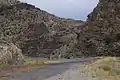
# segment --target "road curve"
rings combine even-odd
[[[85,76],[83,77],[80,76],[76,73],[78,73],[77,66],[81,64],[79,63],[90,61],[88,60],[92,60],[96,58],[80,58],[82,59],[78,59],[74,60],[76,59],[68,61],[67,61],[64,63],[55,64],[57,63],[53,64],[51,64],[47,65],[42,68],[29,71],[22,71],[24,72],[20,71],[6,73],[11,76],[8,77],[0,78],[0,80],[75,80],[75,79],[69,79],[68,77],[68,79],[65,77],[72,75],[70,76],[77,75],[79,76],[76,76],[76,79],[76,80],[80,79],[78,80],[85,80],[86,77]],[[64,76],[66,79],[60,79],[59,75],[60,77],[61,75],[65,75]],[[71,78],[73,78],[72,76]],[[77,72],[74,72],[75,71]],[[72,74],[69,74],[70,73]]]

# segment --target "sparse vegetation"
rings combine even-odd
[[[9,77],[12,75],[3,74],[2,76],[0,73],[0,78]]]
[[[86,67],[85,71],[89,71],[87,72],[92,75],[92,79],[89,80],[120,80],[120,60],[119,62],[120,58],[118,57],[104,57],[106,58],[95,60],[97,61],[93,61],[87,64]]]
[[[32,65],[41,64],[45,64],[45,61],[43,60],[35,60],[31,58],[26,58],[24,61],[24,65]]]
[[[0,67],[4,67],[9,66],[9,64],[0,64]]]
[[[106,65],[99,67],[101,68],[105,71],[111,71],[112,69],[110,66]]]

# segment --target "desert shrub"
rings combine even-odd
[[[9,64],[0,64],[0,67],[4,67],[9,66]]]
[[[104,71],[111,71],[112,69],[110,66],[106,65],[105,65],[101,67]]]
[[[118,75],[120,75],[120,68],[114,68],[111,72],[111,74]]]
[[[25,65],[29,65],[40,64],[44,64],[44,60],[36,60],[29,58],[30,59],[25,59],[24,64]]]

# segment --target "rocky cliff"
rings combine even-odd
[[[85,27],[81,33],[80,32],[80,36],[79,41],[80,41],[78,46],[79,50],[80,48],[81,54],[84,54],[88,56],[88,55],[107,56],[120,56],[120,0],[100,0],[97,6],[93,11],[93,12],[88,15],[87,23]]]

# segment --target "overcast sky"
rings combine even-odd
[[[79,19],[84,20],[88,17],[87,16],[93,9],[97,4],[99,0],[21,0],[28,3],[33,4],[41,9],[53,14],[54,14],[60,17],[68,18]]]

